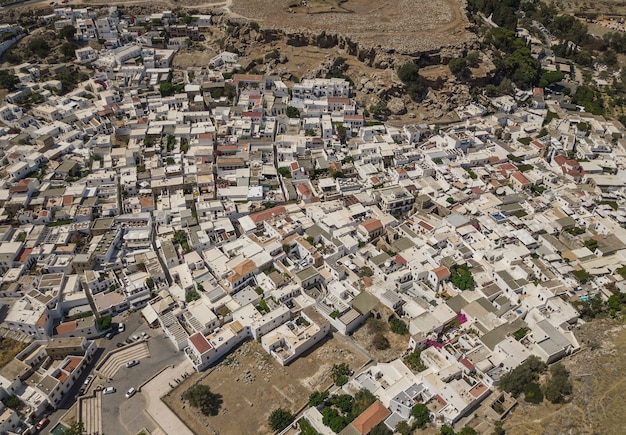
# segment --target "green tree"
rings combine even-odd
[[[75,27],[71,25],[67,25],[65,26],[59,30],[59,36],[69,41],[70,39],[74,38],[75,35],[77,31]]]
[[[343,413],[344,415],[350,413],[353,407],[354,399],[351,395],[347,394],[343,394],[339,395],[334,395],[330,397],[330,403]]]
[[[294,415],[290,412],[282,408],[277,408],[269,415],[268,419],[268,423],[270,427],[273,431],[281,431],[290,425],[294,420]]]
[[[544,396],[539,384],[534,382],[529,382],[524,387],[524,398],[526,402],[537,404],[542,403]]]
[[[46,57],[50,52],[50,47],[46,39],[42,37],[35,37],[28,42],[27,46],[28,50],[40,57]]]
[[[419,68],[415,63],[408,63],[401,66],[398,70],[398,78],[405,83],[411,83],[420,81]]]
[[[15,90],[16,86],[19,82],[18,76],[12,74],[6,70],[0,70],[0,89],[5,89],[9,91]]]
[[[408,367],[414,371],[419,372],[426,370],[427,367],[424,365],[421,359],[421,349],[416,349],[407,355],[404,360]]]
[[[414,418],[414,423],[416,427],[421,429],[425,428],[430,421],[430,413],[426,405],[421,403],[414,405],[411,411],[411,414]]]
[[[475,282],[473,277],[467,265],[456,265],[452,267],[450,280],[455,286],[461,290],[468,290],[474,288]]]
[[[82,435],[84,431],[84,426],[82,422],[73,421],[68,428],[64,429],[60,432],[60,435]]]
[[[358,416],[362,413],[377,400],[376,396],[368,390],[362,387],[354,396],[354,400],[351,413],[354,417]]]
[[[206,415],[217,415],[223,402],[221,395],[212,392],[208,386],[203,384],[195,384],[189,388],[183,393],[182,398],[188,401],[190,405],[196,408],[199,408],[202,413]]]
[[[66,42],[61,45],[60,50],[66,59],[72,59],[75,55],[75,51],[78,47],[77,45],[69,42]]]
[[[318,433],[309,422],[309,421],[304,418],[300,418],[302,419],[298,420],[298,425],[302,435],[319,435],[319,431]]]
[[[309,396],[309,401],[308,403],[310,407],[316,407],[324,403],[329,396],[329,392],[327,391],[314,391],[316,392],[312,392]]]
[[[154,290],[155,286],[155,285],[154,281],[152,277],[148,277],[146,280],[146,284],[147,286],[150,290]]]
[[[410,426],[406,421],[402,420],[396,426],[396,432],[397,432],[401,435],[410,435],[412,431]]]
[[[104,315],[106,316],[98,317],[96,321],[98,330],[102,331],[106,330],[110,326],[112,319],[113,318],[109,315]]]
[[[14,410],[21,407],[23,403],[20,399],[20,398],[14,395],[12,395],[3,400],[3,403],[7,408],[14,409]]]
[[[349,381],[349,377],[350,369],[347,363],[342,363],[338,364],[334,364],[331,369],[331,374],[333,381],[336,385],[340,387],[344,385]]]
[[[332,407],[326,407],[322,412],[323,419],[322,420],[323,424],[329,427],[333,432],[338,433],[342,431],[350,422],[350,419],[347,417],[339,414],[339,412],[336,408]]]
[[[171,165],[175,164],[175,159],[171,157],[167,157],[166,159],[166,163],[167,165]]]
[[[457,434],[460,435],[477,435],[477,431],[473,428],[468,426],[466,426],[462,428],[462,430]]]
[[[199,299],[200,297],[200,296],[196,290],[191,290],[185,295],[186,302],[191,302]]]
[[[391,435],[392,433],[387,427],[384,422],[381,422],[375,426],[370,430],[369,434],[372,435]]]
[[[404,321],[394,316],[390,320],[390,330],[395,333],[401,335],[405,335],[409,333],[408,327]]]
[[[299,118],[300,116],[300,112],[297,108],[292,106],[288,106],[286,109],[286,116],[290,118]]]
[[[448,65],[450,69],[451,72],[455,75],[459,75],[465,72],[467,68],[467,62],[465,58],[453,58],[449,61]]]
[[[444,424],[441,428],[440,431],[440,435],[455,435],[455,432],[452,427],[449,426]]]
[[[526,361],[515,368],[500,378],[500,387],[501,389],[510,393],[514,396],[518,396],[523,391],[526,384],[533,382],[537,378],[539,373],[543,372],[546,368],[546,364],[542,362],[539,358],[533,355],[529,357]]]
[[[550,368],[550,377],[545,386],[545,391],[544,391],[546,399],[553,403],[562,403],[565,399],[565,397],[570,395],[573,390],[572,384],[569,378],[569,373],[565,367],[561,363],[557,363]]]
[[[165,97],[166,96],[170,96],[174,94],[175,92],[174,87],[172,83],[166,82],[159,84],[159,90],[161,94],[161,96]]]

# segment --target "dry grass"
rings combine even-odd
[[[9,362],[28,345],[25,343],[8,338],[0,337],[0,367],[2,367]]]
[[[272,433],[267,426],[267,418],[274,409],[282,407],[295,412],[308,402],[308,396],[313,391],[322,390],[331,385],[330,371],[332,364],[346,362],[355,371],[367,361],[363,356],[353,351],[336,338],[331,338],[287,367],[283,367],[267,354],[257,342],[251,341],[245,343],[225,359],[210,373],[202,379],[201,383],[209,385],[212,391],[222,396],[223,402],[218,416],[205,417],[193,408],[183,405],[179,398],[186,389],[198,381],[198,377],[189,378],[186,382],[178,387],[164,399],[168,406],[196,433],[207,433],[207,426],[222,434],[259,434]]]
[[[571,372],[574,386],[574,392],[571,402],[563,405],[554,405],[547,403],[539,406],[522,402],[505,421],[504,426],[508,434],[517,435],[552,434],[614,434],[623,433],[626,426],[626,396],[624,392],[626,385],[626,378],[623,374],[626,370],[626,329],[622,323],[604,321],[593,321],[575,332],[586,349],[563,362]]]

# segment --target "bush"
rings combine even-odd
[[[419,372],[426,370],[427,368],[421,360],[421,350],[417,349],[412,352],[408,354],[405,358],[404,362],[406,363],[408,367],[414,371]]]
[[[358,416],[362,413],[377,400],[376,396],[368,390],[362,387],[354,396],[354,400],[351,413],[354,417]]]
[[[416,64],[412,63],[408,63],[401,66],[398,70],[398,78],[405,83],[411,83],[416,82],[420,80],[419,68]]]
[[[414,423],[417,428],[423,429],[430,421],[430,412],[425,404],[417,404],[412,407],[411,414],[414,418]]]
[[[474,288],[475,282],[471,273],[468,265],[453,265],[451,272],[450,280],[455,286],[461,290],[468,290]]]
[[[288,106],[286,110],[286,116],[290,118],[299,118],[300,116],[300,112],[297,108],[292,106]]]
[[[200,297],[200,296],[196,290],[190,290],[186,295],[185,300],[186,298],[186,302],[191,302],[199,299]]]
[[[546,366],[537,356],[531,356],[523,363],[500,378],[500,387],[501,389],[510,393],[514,396],[518,396],[524,389],[526,385],[534,381],[539,374],[545,370]]]
[[[315,391],[309,395],[309,399],[308,403],[310,407],[316,407],[324,403],[329,396],[329,392],[328,391],[318,392],[320,391]]]
[[[390,320],[390,330],[395,333],[401,335],[405,335],[409,333],[409,332],[408,328],[405,322],[393,316]]]
[[[22,402],[18,396],[13,395],[4,399],[3,403],[7,408],[16,409],[22,406]]]
[[[97,318],[96,322],[97,324],[98,330],[102,331],[107,329],[110,325],[113,318],[109,315],[107,315]]]
[[[450,69],[450,70],[454,75],[458,75],[462,73],[466,70],[467,66],[467,62],[465,58],[454,58],[449,61],[448,65]]]
[[[331,374],[333,381],[336,385],[340,387],[346,384],[349,380],[350,367],[345,362],[340,364],[334,364],[331,369]]]
[[[524,386],[524,391],[525,401],[531,403],[538,404],[543,401],[543,394],[540,387],[537,383],[532,382],[528,383]]]
[[[562,403],[565,399],[565,397],[570,395],[573,389],[572,384],[569,378],[569,373],[561,363],[557,363],[549,369],[551,375],[546,384],[544,393],[546,398],[552,403]]]
[[[189,401],[190,405],[193,407],[199,408],[204,415],[217,415],[223,401],[221,395],[213,393],[207,385],[201,384],[195,384],[184,392],[182,396],[183,399]]]
[[[376,350],[384,350],[389,348],[390,344],[388,340],[385,336],[385,335],[379,332],[379,333],[375,334],[372,339],[372,344]]]
[[[294,420],[293,414],[287,410],[281,408],[277,408],[272,412],[268,418],[268,423],[270,427],[273,431],[281,431],[290,425]]]
[[[302,435],[319,435],[319,431],[318,433],[309,422],[309,421],[304,418],[302,418],[298,421],[298,425]]]

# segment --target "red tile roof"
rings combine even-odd
[[[199,354],[203,354],[211,349],[212,347],[205,337],[201,333],[197,332],[189,337],[189,340],[192,346],[197,350]]]
[[[286,208],[283,206],[278,206],[272,208],[255,213],[250,215],[250,217],[254,223],[258,223],[269,219],[275,216],[280,215],[286,213]]]
[[[441,266],[437,268],[432,270],[432,272],[436,275],[438,280],[441,280],[447,278],[451,275],[449,270],[446,266]]]
[[[379,229],[382,229],[382,222],[378,219],[370,219],[372,220],[365,221],[360,224],[368,233],[371,233]]]
[[[77,325],[76,321],[68,321],[70,322],[65,322],[58,325],[54,328],[53,333],[56,335],[64,334],[72,332],[76,330],[77,326]]]
[[[386,419],[391,413],[378,399],[377,401],[368,408],[351,423],[359,433],[365,435],[369,433],[373,427]]]

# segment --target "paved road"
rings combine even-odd
[[[151,357],[148,344],[144,340],[135,344],[127,346],[109,357],[109,358],[100,369],[96,371],[96,374],[106,380],[114,377],[118,370],[124,367],[126,363],[132,360],[140,360]]]
[[[102,396],[102,410],[103,434],[134,435],[140,432],[144,428],[151,432],[160,427],[145,411],[149,405],[144,393],[138,393],[129,399],[124,398],[125,392],[132,387],[137,388],[168,365],[178,365],[187,359],[182,352],[176,351],[170,340],[160,331],[147,331],[153,335],[147,342],[151,358],[144,358],[139,365],[131,368],[121,367],[110,381],[100,381],[103,387],[112,386],[116,388],[117,393]],[[151,395],[150,400],[158,400],[158,398],[154,399]],[[165,431],[172,434],[177,433]]]
[[[159,425],[162,430],[167,434],[186,435],[194,435],[185,425],[163,402],[160,398],[170,391],[174,383],[173,379],[182,379],[183,375],[194,373],[194,369],[187,358],[181,363],[174,367],[169,367],[143,387],[141,393],[147,399],[147,406],[146,411]]]

